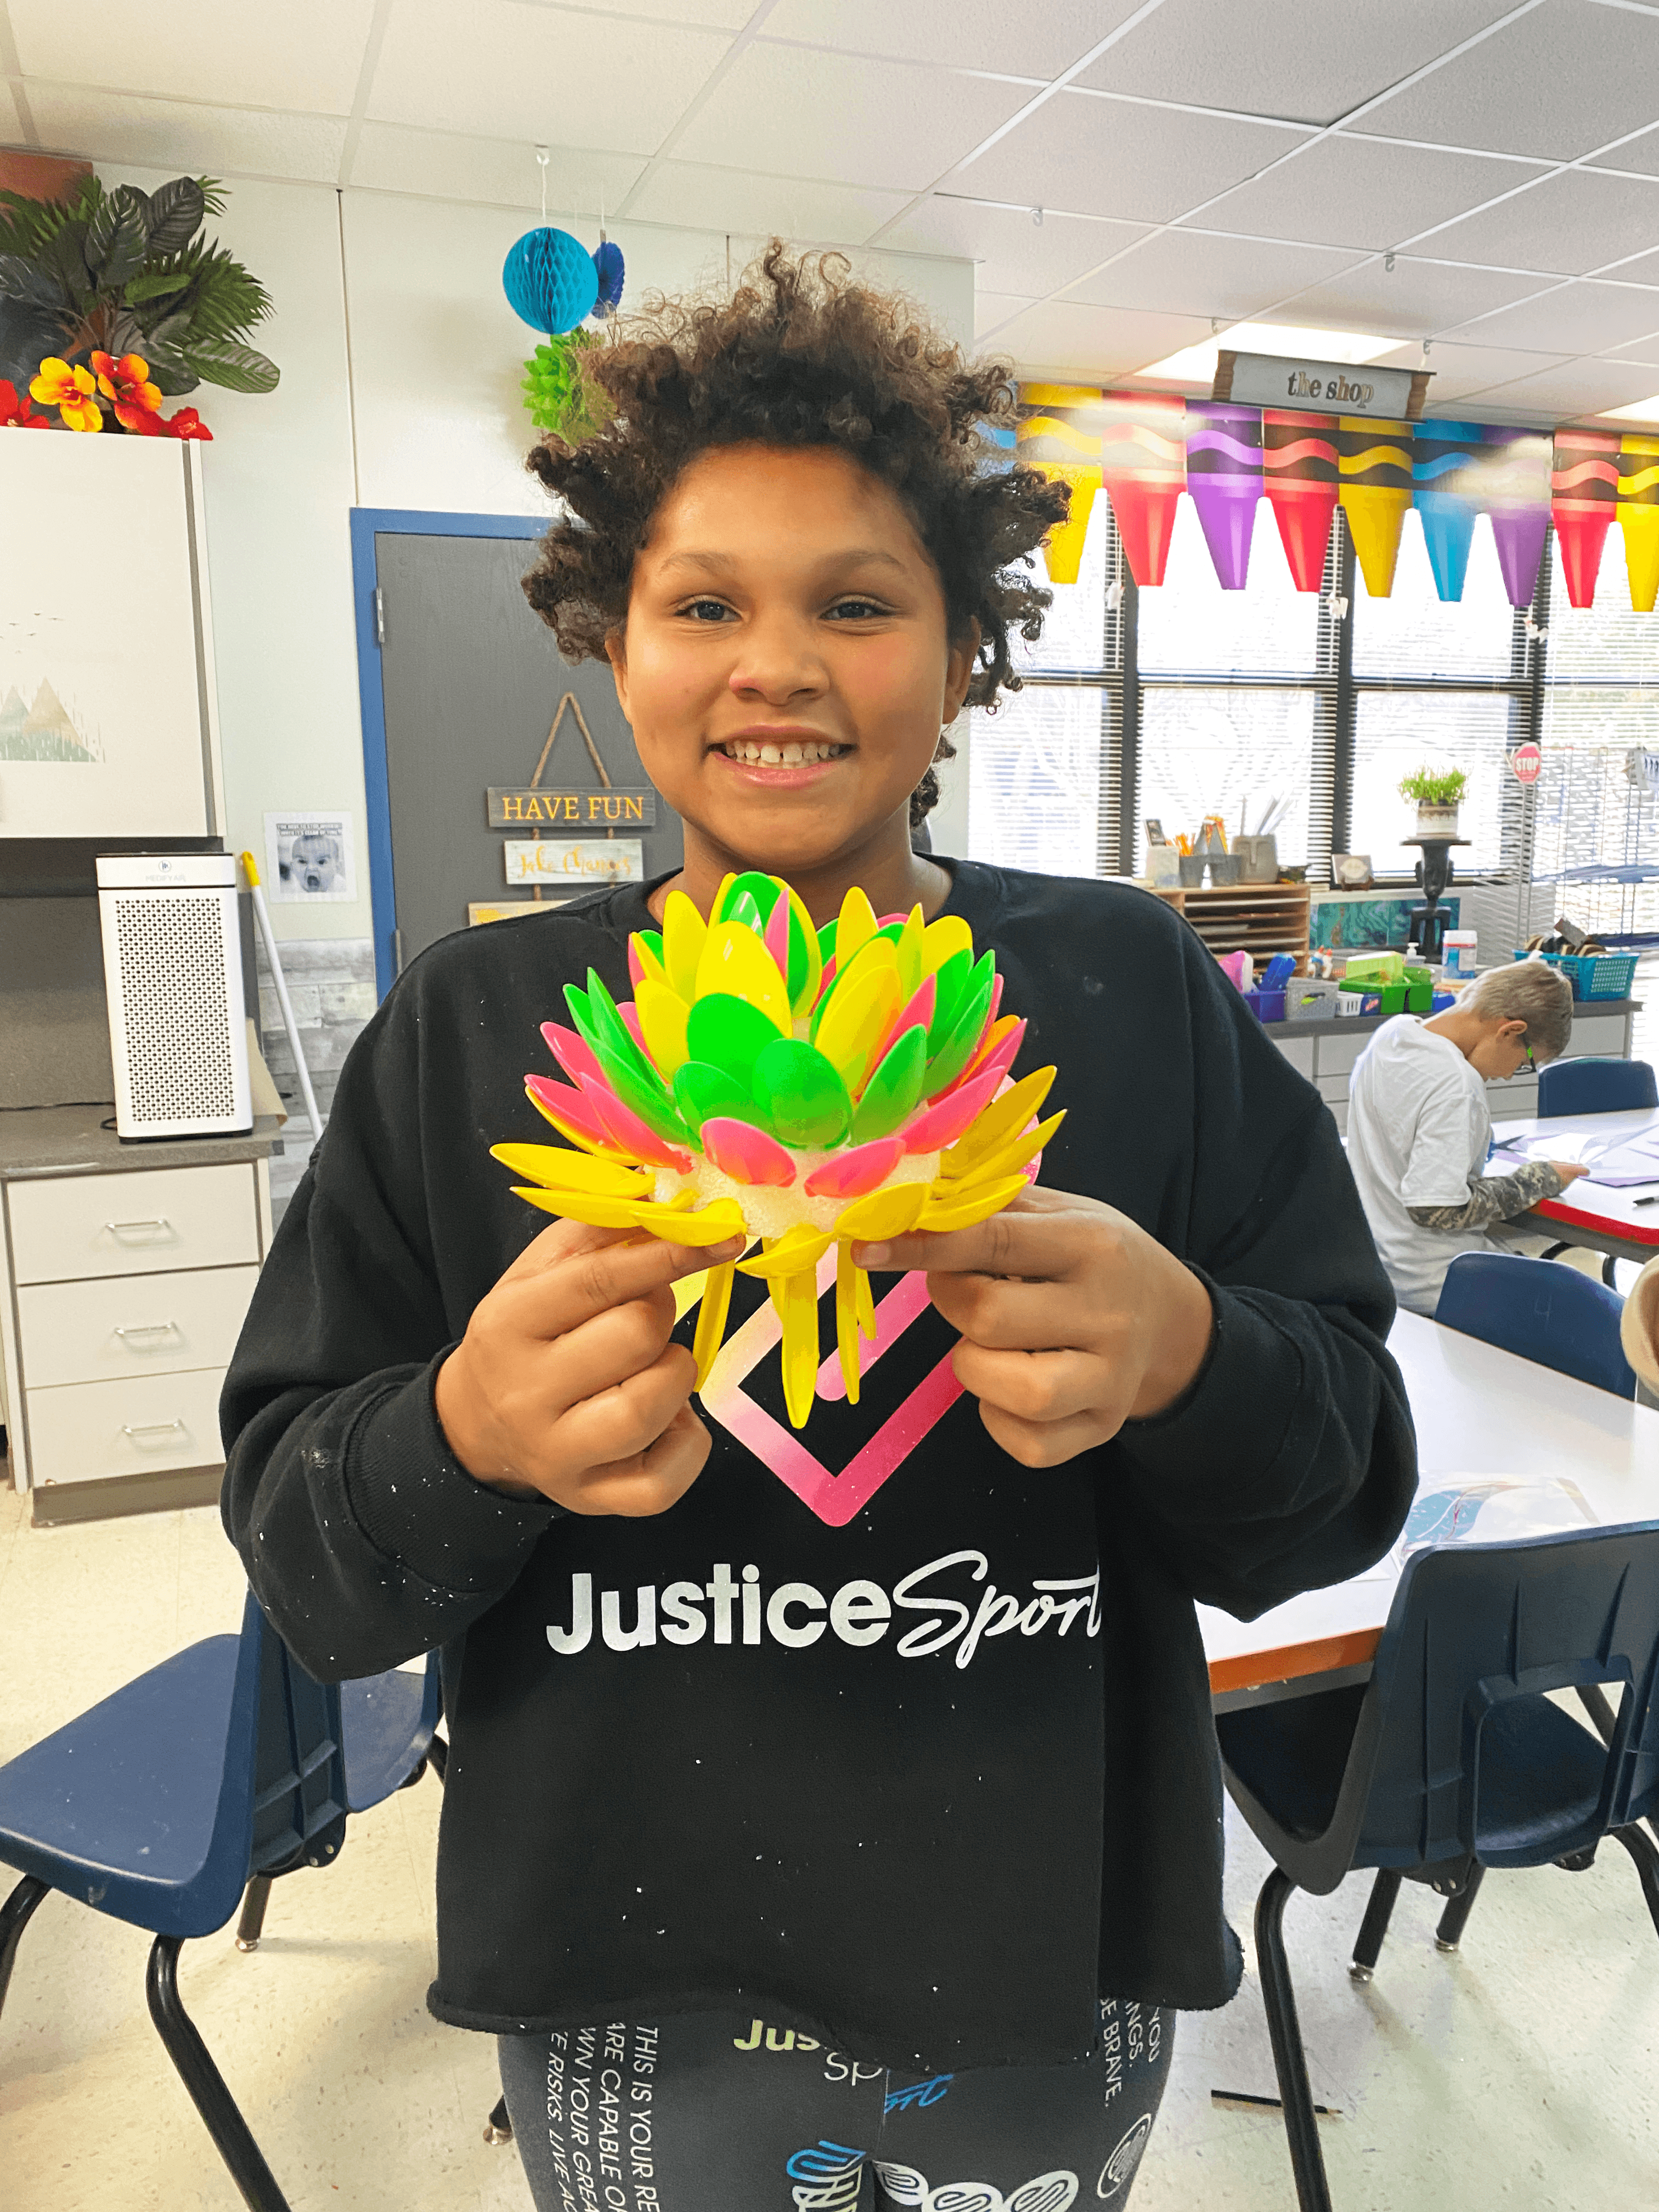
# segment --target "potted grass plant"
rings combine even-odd
[[[1401,780],[1399,787],[1401,796],[1416,803],[1416,836],[1420,838],[1457,839],[1460,803],[1468,788],[1468,775],[1461,769],[1437,770],[1425,765],[1412,771]]]

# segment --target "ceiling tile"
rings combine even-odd
[[[804,181],[670,161],[653,172],[628,204],[630,216],[722,232],[782,235],[787,239],[860,243],[906,204],[908,195],[832,183]]]
[[[173,173],[205,173],[224,177],[253,175],[333,184],[337,178],[347,126],[341,118],[290,115],[127,97],[100,91],[34,82],[27,88],[43,149],[102,161],[155,167]]]
[[[1652,392],[1655,381],[1651,367],[1643,364],[1623,365],[1583,357],[1491,387],[1483,397],[1513,409],[1530,409],[1559,420],[1568,420],[1644,399]]]
[[[894,249],[957,254],[975,261],[977,285],[983,290],[1039,297],[1060,287],[1145,234],[1146,226],[1045,212],[1042,225],[1036,224],[1029,210],[993,206],[941,194],[933,196],[882,238],[883,246]]]
[[[467,0],[464,35],[459,35],[453,0],[395,0],[366,112],[374,119],[495,137],[648,154],[654,151],[732,44],[726,32],[643,22],[516,4],[516,0]]]
[[[1164,0],[1164,4],[1082,76],[1081,83],[1170,100],[1328,124],[1505,13],[1511,0],[1370,0],[1362,7],[1298,9],[1293,24],[1265,17],[1261,0]]]
[[[1650,336],[1643,340],[1612,349],[1606,357],[1610,360],[1622,362],[1639,362],[1650,366],[1659,367],[1659,337]]]
[[[1445,332],[1451,340],[1462,336],[1480,343],[1543,349],[1571,349],[1574,354],[1599,355],[1659,331],[1659,290],[1592,283],[1569,283],[1531,301],[1511,306]]]
[[[1427,414],[1445,416],[1454,404],[1466,396],[1515,378],[1562,366],[1571,356],[1470,345],[1456,345],[1436,340],[1425,362],[1416,343],[1380,357],[1376,366],[1401,367],[1413,370],[1426,367],[1432,374],[1425,408]]]
[[[1609,283],[1628,283],[1659,287],[1659,249],[1607,265],[1601,272]]]
[[[934,62],[945,58],[959,65],[1049,79],[1060,74],[1133,13],[1140,0],[1043,0],[1042,5],[1012,12],[1001,0],[782,0],[766,18],[763,39],[802,40],[840,50]]]
[[[1645,174],[1659,175],[1659,127],[1655,127],[1617,147],[1604,155],[1596,166],[1612,171],[1638,172]]]
[[[579,12],[685,24],[722,27],[735,32],[742,27],[755,12],[756,0],[577,0]],[[511,0],[514,5],[540,9],[555,15],[566,12],[556,0]]]
[[[1414,243],[1435,257],[1576,276],[1650,247],[1659,231],[1659,180],[1651,185],[1585,171],[1568,170],[1549,177],[1495,207],[1458,221]]]
[[[1191,210],[1284,155],[1302,141],[1298,134],[1266,125],[1226,120],[1088,95],[1062,93],[1054,96],[953,180],[953,188],[975,196],[1132,220],[1162,222]]]
[[[1205,225],[1255,235],[1383,249],[1495,197],[1539,173],[1535,166],[1461,154],[1401,148],[1339,135],[1313,143],[1294,160],[1219,199],[1204,212]]]
[[[100,8],[94,20],[44,0],[8,0],[21,67],[26,76],[208,102],[349,113],[372,16],[372,0],[283,0],[283,6],[226,6],[223,0],[169,0],[162,19],[143,9]]]
[[[540,206],[541,175],[531,148],[523,143],[370,123],[363,126],[348,182],[353,186],[529,210]],[[549,149],[548,199],[550,207],[593,216],[617,205],[644,169],[644,156],[607,154],[554,146]]]
[[[1036,304],[1035,299],[1004,294],[979,292],[975,295],[975,339],[988,343],[988,349],[995,350],[988,343],[988,334],[1018,314]]]
[[[1187,346],[1207,341],[1212,337],[1208,319],[1148,313],[1057,301],[1043,301],[1018,315],[1004,329],[989,331],[986,350],[1014,357],[1024,374],[1046,370],[1093,382],[1133,373]]]
[[[1294,307],[1311,325],[1346,326],[1419,337],[1534,294],[1553,280],[1534,273],[1503,272],[1399,256],[1392,272],[1376,258],[1297,297]]]
[[[873,62],[793,48],[756,45],[744,51],[691,122],[673,150],[687,159],[724,163],[737,155],[771,174],[826,178],[915,191],[931,183],[1025,103],[1030,91],[1018,86],[908,64]]]
[[[1352,250],[1270,244],[1191,231],[1163,231],[1128,251],[1106,268],[1072,286],[1067,296],[1084,302],[1238,320],[1273,307],[1320,279],[1333,276],[1352,263]]]
[[[1544,0],[1544,3],[1369,113],[1355,128],[1395,137],[1563,160],[1574,159],[1654,118],[1654,87],[1659,80],[1659,17],[1584,0]],[[1433,0],[1437,15],[1445,0]]]

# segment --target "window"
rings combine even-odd
[[[1276,827],[1281,861],[1306,861],[1312,883],[1324,882],[1332,850],[1369,852],[1377,878],[1410,884],[1419,857],[1400,780],[1419,765],[1462,769],[1468,778],[1455,861],[1461,878],[1570,884],[1570,911],[1600,933],[1659,933],[1659,616],[1631,612],[1620,529],[1609,532],[1594,607],[1569,607],[1553,537],[1531,609],[1509,605],[1487,519],[1477,516],[1462,600],[1438,599],[1417,513],[1407,512],[1391,597],[1373,601],[1360,576],[1343,515],[1335,516],[1321,592],[1295,591],[1270,505],[1257,505],[1247,588],[1221,590],[1191,500],[1179,501],[1163,586],[1138,590],[1123,562],[1108,496],[1095,497],[1078,581],[1057,586],[1041,641],[1015,648],[1024,685],[996,714],[973,716],[969,851],[1012,866],[1065,874],[1134,873],[1145,866],[1145,819],[1157,817],[1171,836],[1218,812],[1231,834],[1281,794],[1291,802]],[[1540,784],[1524,789],[1509,770],[1513,747],[1530,737],[1544,748]]]

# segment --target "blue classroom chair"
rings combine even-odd
[[[1255,1922],[1258,1963],[1301,2212],[1331,2212],[1282,1929],[1285,1906],[1294,1889],[1329,1895],[1352,1869],[1377,1870],[1353,1955],[1355,1978],[1370,1979],[1402,1880],[1421,1882],[1449,1900],[1437,1933],[1441,1949],[1455,1949],[1486,1869],[1557,1865],[1575,1873],[1589,1867],[1604,1837],[1614,1836],[1635,1863],[1653,1924],[1659,1932],[1659,1851],[1638,1824],[1659,1806],[1659,1524],[1484,1545],[1452,1545],[1419,1552],[1407,1563],[1368,1683],[1220,1714],[1216,1722],[1227,1789],[1275,1863],[1260,1894]],[[1611,1740],[1604,1743],[1543,1693],[1570,1687],[1605,1714]],[[1615,1684],[1625,1692],[1615,1718],[1598,1686]]]
[[[1577,1270],[1520,1255],[1463,1253],[1451,1261],[1434,1315],[1437,1322],[1626,1398],[1635,1395],[1636,1378],[1624,1353],[1619,1331],[1624,1301],[1613,1291]]]
[[[261,1914],[270,1879],[303,1865],[331,1864],[344,1839],[346,1816],[418,1778],[434,1751],[439,1707],[435,1655],[423,1679],[394,1674],[341,1686],[316,1684],[289,1655],[249,1594],[240,1635],[210,1638],[164,1662],[0,1768],[0,1860],[24,1876],[0,1909],[0,2008],[26,1924],[51,1889],[155,1934],[145,1979],[149,2008],[158,2033],[243,2198],[253,2212],[289,2212],[286,2201],[182,2001],[176,1971],[183,1942],[212,1934],[228,1922],[246,1886]]]
[[[1540,1070],[1538,1109],[1540,1117],[1595,1114],[1659,1107],[1659,1089],[1650,1064],[1613,1057],[1577,1056],[1551,1062]]]

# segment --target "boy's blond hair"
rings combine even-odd
[[[1484,972],[1460,1000],[1460,1006],[1487,1020],[1522,1020],[1526,1025],[1526,1041],[1538,1065],[1559,1057],[1570,1041],[1573,1019],[1573,1002],[1570,981],[1562,971],[1537,958],[1529,958]]]

